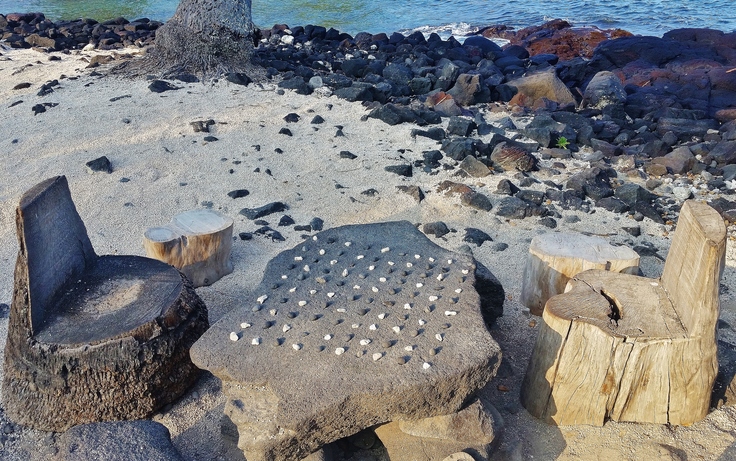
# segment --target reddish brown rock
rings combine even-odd
[[[528,74],[522,77],[509,81],[508,85],[516,87],[518,91],[517,95],[512,99],[517,105],[522,105],[528,107],[533,107],[539,99],[544,98],[556,102],[561,105],[570,104],[576,105],[576,101],[571,92],[565,85],[556,75],[554,69],[551,71],[545,71]]]
[[[509,40],[511,45],[520,45],[526,48],[532,56],[539,54],[556,54],[560,60],[568,60],[578,57],[590,58],[598,44],[606,40],[632,36],[630,32],[619,29],[600,29],[596,27],[574,27],[566,21],[560,19],[556,19],[540,25],[529,27],[514,31],[505,26],[492,26],[481,31],[484,37],[491,38],[503,38]]]
[[[536,158],[531,154],[521,148],[510,146],[506,146],[505,143],[501,143],[496,147],[491,155],[491,160],[495,166],[507,171],[518,170],[524,172],[533,170],[536,165]]]
[[[724,123],[734,120],[736,120],[736,109],[723,109],[715,112],[715,117],[719,122]]]
[[[454,182],[446,180],[439,184],[437,188],[437,192],[443,193],[443,191],[447,195],[457,195],[462,196],[468,194],[472,194],[474,191],[468,186],[464,184]]]
[[[430,108],[434,108],[435,111],[446,116],[458,115],[462,114],[462,109],[460,106],[450,94],[440,91],[439,92],[429,95],[425,101],[425,105]]]

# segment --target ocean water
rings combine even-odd
[[[421,30],[425,32],[435,31],[446,37],[452,34],[460,37],[487,25],[502,24],[517,27],[540,24],[549,19],[558,18],[566,19],[577,26],[594,25],[603,28],[623,28],[636,34],[660,36],[668,30],[685,27],[705,27],[730,32],[736,30],[736,10],[733,0],[595,0],[424,0],[253,0],[252,7],[253,22],[260,27],[270,27],[277,23],[291,26],[312,24],[335,28],[353,35],[362,31],[371,33]],[[54,20],[90,17],[101,21],[121,16],[131,19],[146,17],[162,21],[172,17],[179,0],[0,0],[0,13],[39,11]]]

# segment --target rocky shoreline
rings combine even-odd
[[[113,160],[94,181],[79,180],[79,189],[109,187],[112,202],[136,213],[113,215],[127,229],[144,228],[122,221],[134,214],[160,216],[168,212],[131,192],[135,188],[157,197],[180,194],[182,203],[228,208],[237,217],[240,240],[237,251],[240,273],[211,290],[201,289],[207,303],[220,312],[237,303],[246,275],[258,276],[270,252],[280,251],[322,226],[319,214],[331,228],[341,219],[352,221],[394,218],[396,203],[413,202],[411,217],[428,236],[493,262],[507,290],[506,313],[492,332],[505,351],[502,367],[488,391],[510,428],[531,427],[522,436],[512,434],[503,449],[508,457],[534,446],[542,430],[553,443],[555,430],[542,427],[519,408],[518,389],[537,324],[517,303],[519,266],[533,234],[551,227],[596,233],[632,247],[654,267],[662,259],[682,201],[691,197],[709,201],[730,224],[736,220],[736,123],[731,109],[736,93],[735,35],[703,30],[672,31],[662,38],[630,36],[620,31],[578,30],[557,21],[519,32],[488,28],[483,35],[512,41],[502,48],[480,35],[461,42],[420,35],[348,34],[315,26],[261,30],[256,55],[272,81],[251,83],[245,75],[231,75],[211,85],[193,84],[197,77],[188,74],[151,82],[104,93],[103,62],[124,56],[114,52],[98,57],[76,51],[151,44],[157,23],[119,20],[107,25],[85,24],[99,34],[133,32],[123,41],[90,43],[90,35],[80,35],[68,49],[69,61],[87,60],[93,69],[83,71],[84,87],[99,88],[94,100],[117,126],[124,126],[125,149],[98,148]],[[63,111],[83,112],[66,97],[83,84],[49,72],[39,82],[28,71],[13,73],[12,109],[40,126]],[[628,431],[638,437],[628,445],[647,447],[650,432],[673,430],[672,440],[733,418],[728,409],[713,412],[712,420],[693,429],[612,424],[596,433],[603,441],[627,438],[615,431]],[[32,433],[2,417],[0,421],[0,444],[19,453],[24,436],[36,441],[28,448],[50,455],[62,449],[57,434]],[[224,199],[198,182],[197,175],[167,178],[169,170],[194,161],[222,165],[207,181],[233,190]],[[226,105],[206,102],[178,119],[173,108],[199,98],[196,93],[224,89],[246,115],[223,114]],[[129,115],[135,108],[155,101],[162,105],[173,128]],[[198,405],[203,395],[216,403],[219,390],[205,379],[177,408]],[[342,102],[330,95],[365,106],[363,121],[338,119],[335,114]],[[168,408],[154,418],[186,434],[177,412]],[[319,176],[300,165],[279,162],[313,153]],[[158,134],[153,147],[137,145],[133,138],[150,129]],[[293,92],[316,96],[298,105],[276,95]],[[187,434],[176,442],[187,447],[188,459],[205,459],[190,454],[200,452]],[[285,201],[269,216],[260,215],[262,204],[275,198]],[[382,147],[389,133],[379,134],[376,125],[407,139]],[[268,103],[255,104],[252,90],[275,95]],[[548,442],[547,459],[555,459],[563,448]],[[15,132],[7,141],[22,147],[28,140]],[[360,127],[370,127],[371,138],[356,138]],[[165,162],[151,162],[148,156],[164,151]],[[286,207],[296,219],[276,218]],[[311,205],[318,198],[328,199],[329,206]],[[587,429],[562,430],[572,448],[570,433]],[[725,333],[733,328],[724,320],[718,326]],[[279,114],[263,116],[266,104]],[[392,211],[368,212],[383,205]],[[266,226],[278,222],[279,233]],[[56,52],[49,59],[68,59]],[[457,209],[471,218],[458,219]],[[722,287],[726,294],[733,276]],[[647,276],[657,271],[645,266]]]
[[[302,94],[332,95],[361,103],[372,111],[368,114],[391,125],[407,122],[421,125],[440,125],[443,117],[451,119],[447,130],[415,130],[412,135],[435,138],[442,147],[426,154],[423,164],[413,165],[431,174],[444,156],[456,162],[469,176],[505,170],[517,171],[520,185],[533,183],[538,159],[553,159],[552,167],[543,168],[545,175],[557,176],[554,160],[571,159],[590,161],[591,167],[563,182],[551,180],[544,195],[520,193],[516,184],[505,184],[497,193],[509,196],[495,209],[498,215],[511,218],[559,216],[552,203],[564,209],[588,209],[593,205],[640,219],[647,217],[661,224],[672,223],[678,203],[693,196],[706,197],[730,223],[736,220],[736,203],[731,199],[736,183],[736,34],[704,29],[683,29],[667,32],[662,38],[634,36],[624,31],[575,28],[565,21],[556,20],[514,32],[503,26],[489,26],[463,42],[415,33],[408,36],[360,33],[355,36],[318,26],[294,27],[283,25],[257,31],[255,59],[278,86]],[[123,18],[100,23],[90,20],[53,23],[39,13],[0,15],[3,38],[11,47],[34,47],[49,51],[80,48],[119,49],[128,46],[146,47],[153,43],[159,22],[142,19],[130,22]],[[483,115],[507,110],[514,116],[491,125]],[[490,210],[490,201],[475,196],[466,202]],[[491,170],[468,171],[467,165],[475,160]],[[168,76],[187,82],[198,80],[192,75]],[[510,40],[503,48],[487,38]],[[231,80],[248,83],[244,76],[228,76]]]

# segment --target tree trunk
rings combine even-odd
[[[183,72],[187,72],[204,76],[221,74],[231,72],[242,72],[250,69],[249,62],[253,52],[253,25],[251,19],[251,0],[182,0],[173,17],[157,30],[154,50],[148,62],[165,76]]]
[[[177,215],[166,226],[150,228],[144,233],[144,246],[147,256],[167,263],[175,267],[188,277],[195,288],[210,285],[234,270],[230,258],[232,244],[233,220],[215,211],[206,209],[185,211]]]

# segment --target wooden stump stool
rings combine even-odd
[[[600,237],[568,233],[547,233],[533,237],[530,247],[523,276],[522,290],[520,302],[531,310],[532,314],[541,316],[546,302],[552,296],[563,293],[570,278],[583,271],[590,269],[596,269],[637,275],[639,268],[639,255],[628,247],[613,246]]]
[[[17,233],[20,247],[15,268],[15,283],[4,360],[3,401],[6,413],[16,422],[45,431],[64,431],[75,425],[93,422],[144,418],[176,399],[197,379],[199,372],[189,359],[189,348],[208,327],[207,309],[190,284],[176,269],[159,261],[137,256],[96,256],[70,194],[66,178],[61,176],[42,182],[24,194],[16,213]]]
[[[661,278],[655,279],[597,270],[583,272],[571,280],[567,292],[553,297],[546,304],[541,328],[521,390],[521,402],[531,414],[550,423],[562,425],[579,424],[601,425],[607,420],[688,425],[703,419],[708,412],[712,388],[717,372],[716,324],[719,312],[718,289],[724,265],[726,228],[719,214],[705,203],[690,201],[684,203]]]
[[[177,214],[167,226],[150,228],[144,233],[144,245],[147,256],[163,261],[174,266],[187,276],[195,288],[209,285],[233,271],[230,255],[232,246],[233,220],[213,210],[200,209]]]

